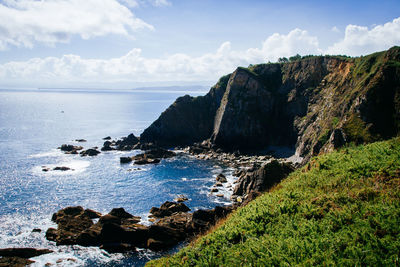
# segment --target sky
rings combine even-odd
[[[266,62],[274,62],[280,57],[287,57],[297,54],[306,55],[343,54],[357,56],[387,49],[395,45],[400,45],[400,0],[361,1],[355,0],[319,1],[218,0],[0,0],[0,88],[35,88],[39,87],[54,88],[130,88],[147,86],[198,85],[212,86],[223,75],[233,72],[237,67]]]

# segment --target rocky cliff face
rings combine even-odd
[[[164,111],[156,121],[141,134],[140,138],[141,142],[151,142],[164,147],[183,145],[188,145],[194,142],[201,141],[210,137],[213,129],[215,113],[219,106],[227,85],[230,75],[228,75],[221,78],[215,86],[210,89],[209,93],[204,96],[194,97],[186,95],[177,99],[168,109]]]
[[[209,139],[214,146],[229,150],[262,149],[271,145],[292,147],[296,149],[296,154],[307,159],[312,155],[339,147],[348,142],[363,143],[397,135],[400,131],[400,47],[394,47],[389,50],[358,58],[327,56],[308,57],[294,62],[279,64],[262,64],[244,68],[239,68],[232,74],[224,77],[214,86],[206,96],[194,98],[187,96],[180,98],[163,113],[141,136],[141,141],[154,142],[164,146],[172,146],[192,143],[198,141]]]

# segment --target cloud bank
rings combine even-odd
[[[344,37],[324,50],[320,46],[317,38],[305,30],[295,29],[286,34],[275,33],[270,36],[257,48],[252,48],[242,51],[233,50],[230,42],[225,42],[215,51],[199,56],[192,56],[185,54],[175,54],[159,58],[150,58],[142,56],[142,49],[134,48],[127,54],[120,57],[108,59],[86,59],[76,55],[65,55],[61,57],[34,58],[27,61],[15,62],[10,62],[0,65],[0,80],[10,84],[20,82],[38,84],[45,82],[56,86],[60,83],[101,82],[109,84],[123,82],[160,82],[177,81],[181,82],[216,81],[220,76],[233,71],[240,66],[271,61],[275,61],[280,57],[288,57],[298,53],[302,55],[313,54],[345,54],[354,56],[371,53],[377,51],[387,49],[392,46],[400,44],[400,17],[383,25],[379,25],[370,29],[362,26],[348,25],[345,30]]]
[[[48,45],[68,42],[73,35],[79,36],[83,39],[89,39],[95,37],[113,34],[129,36],[134,32],[141,29],[153,29],[153,27],[135,16],[126,6],[115,0],[104,0],[100,1],[94,0],[45,0],[41,1],[29,0],[5,0],[0,6],[0,50],[3,50],[10,46],[27,47],[33,47],[35,43],[44,43]],[[128,3],[133,6],[139,2],[132,0],[125,0],[126,4]]]

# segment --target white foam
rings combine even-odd
[[[70,175],[84,172],[90,165],[90,161],[80,160],[68,160],[66,161],[54,164],[44,164],[33,167],[32,172],[37,175],[43,175],[49,176],[57,175],[55,176],[66,175]],[[67,167],[71,169],[69,170],[64,171],[56,170],[52,170],[56,167]],[[43,171],[44,167],[49,169],[49,171]]]
[[[63,153],[62,155],[58,149],[52,149],[51,151],[45,152],[29,155],[29,158],[34,158],[51,157],[55,157],[63,155]]]

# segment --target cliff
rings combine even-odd
[[[141,136],[141,142],[153,142],[162,146],[170,146],[185,145],[208,139],[213,146],[228,150],[260,150],[272,145],[292,147],[298,156],[305,157],[305,162],[313,155],[331,150],[350,142],[358,144],[389,138],[400,133],[400,47],[394,47],[388,50],[357,58],[352,58],[333,56],[314,56],[287,63],[261,64],[245,68],[239,67],[235,72],[220,79],[207,95],[195,98],[186,96],[177,99]]]

